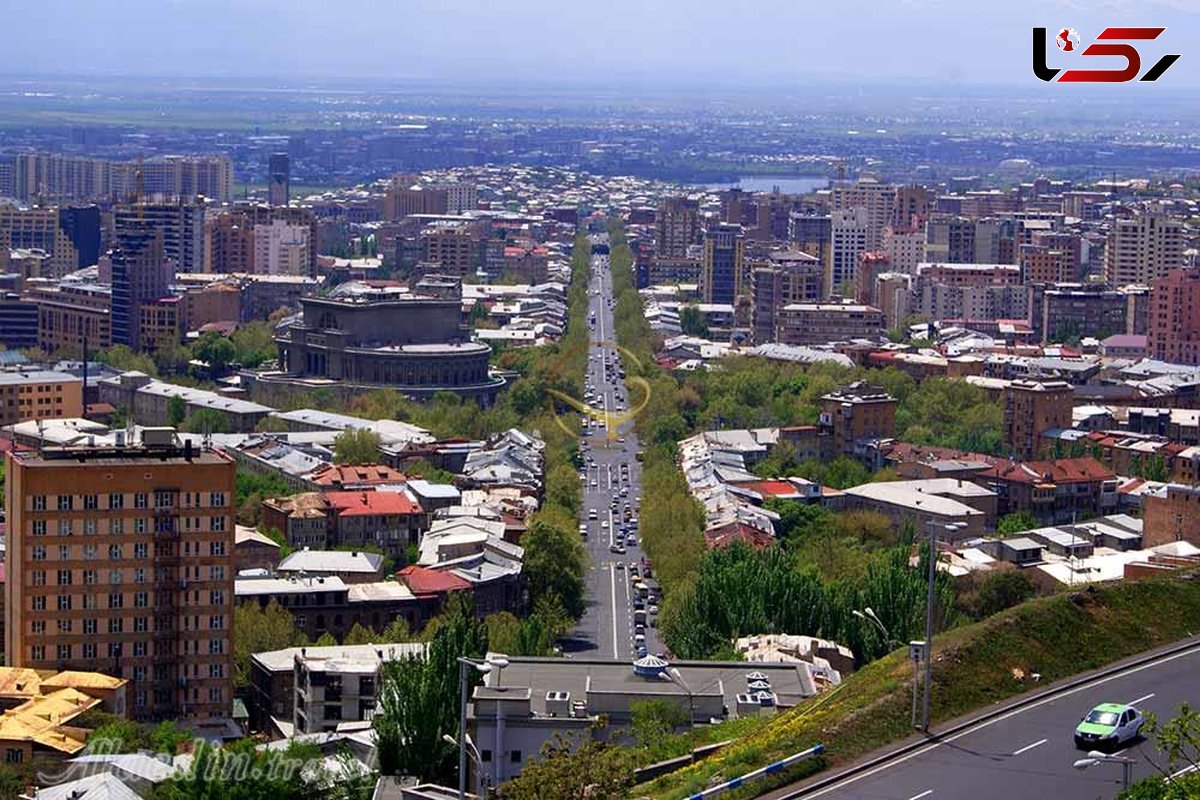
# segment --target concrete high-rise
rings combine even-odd
[[[1170,270],[1184,266],[1184,234],[1182,221],[1152,209],[1129,218],[1115,220],[1107,238],[1105,253],[1105,280],[1112,287],[1134,284],[1149,285],[1154,281],[1167,275]]]
[[[864,178],[852,184],[834,186],[831,191],[831,210],[835,212],[861,208],[865,214],[866,230],[866,250],[879,250],[882,245],[882,237],[884,228],[893,223],[893,214],[896,198],[896,187],[881,183],[876,180]]]
[[[165,258],[162,232],[148,221],[130,221],[110,254],[112,274],[112,339],[114,344],[124,344],[136,350],[140,349],[140,327],[141,307],[166,295],[174,263]]]
[[[129,229],[147,225],[161,232],[164,256],[173,261],[175,270],[183,273],[202,272],[204,264],[204,242],[205,208],[202,204],[187,202],[169,203],[144,203],[117,207],[114,211],[114,226],[115,238],[119,243]]]
[[[290,161],[287,153],[273,153],[268,160],[268,204],[272,206],[287,206],[290,201]]]
[[[1151,290],[1151,304],[1148,327],[1148,352],[1151,357],[1172,363],[1200,365],[1200,269],[1173,269],[1165,276],[1154,281]]]
[[[268,224],[262,224],[254,226],[254,266],[256,274],[287,275],[308,275],[307,255],[309,248],[310,228],[306,225],[291,224],[279,218]]]
[[[671,197],[663,200],[658,207],[655,220],[655,256],[663,258],[682,258],[687,256],[689,246],[698,244],[702,241],[700,233],[699,204],[697,200],[685,197]]]
[[[723,223],[715,223],[705,230],[700,290],[705,303],[733,304],[736,298],[742,293],[745,280],[744,271],[744,235],[741,225]]]
[[[800,250],[772,251],[766,264],[757,264],[750,270],[751,320],[754,343],[759,344],[774,341],[777,319],[780,310],[787,305],[819,302],[822,298],[821,288],[823,277],[823,266],[817,258]]]
[[[177,447],[171,429],[148,429],[139,443],[122,446],[56,448],[8,453],[6,490],[7,528],[5,603],[6,665],[34,669],[101,671],[131,680],[130,715],[139,720],[228,717],[233,699],[234,521],[235,463],[223,453]]]
[[[841,209],[831,212],[831,230],[832,242],[828,277],[825,284],[830,293],[842,293],[846,296],[853,296],[860,254],[868,249],[870,224],[867,209],[860,207]]]

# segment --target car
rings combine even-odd
[[[615,568],[618,570],[624,570],[625,566],[624,562],[619,561],[615,563]],[[623,548],[621,548],[621,552],[623,552]]]
[[[623,546],[616,544],[612,544],[609,549],[611,553],[618,554],[625,554],[626,550]]]
[[[650,615],[654,615],[658,613],[658,605],[650,604],[647,610]]]
[[[1075,729],[1074,738],[1076,747],[1086,750],[1119,749],[1126,743],[1137,739],[1145,722],[1143,714],[1136,708],[1130,705],[1114,703],[1101,703],[1085,715]]]
[[[608,529],[609,525],[608,521],[606,520],[601,522],[601,528],[604,529]]]

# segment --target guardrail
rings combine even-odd
[[[740,788],[748,782],[783,770],[802,760],[820,755],[824,750],[824,746],[818,743],[807,750],[796,753],[783,759],[718,785],[689,796],[687,800],[702,800],[733,789]]]

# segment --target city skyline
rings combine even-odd
[[[603,14],[560,7],[543,0],[526,0],[517,7],[468,2],[451,16],[427,0],[408,0],[401,8],[374,0],[351,0],[340,5],[337,20],[311,0],[284,5],[274,0],[225,4],[220,14],[211,5],[179,0],[169,3],[129,2],[119,11],[68,0],[9,9],[8,27],[12,35],[9,74],[239,78],[249,76],[307,80],[372,77],[386,80],[575,85],[618,84],[652,80],[656,85],[757,88],[807,81],[819,85],[858,81],[912,83],[959,88],[1004,86],[1076,96],[1080,86],[1047,87],[1030,70],[1030,28],[1074,27],[1086,45],[1108,25],[1167,27],[1160,40],[1140,45],[1144,62],[1170,51],[1183,56],[1155,86],[1125,86],[1116,91],[1159,92],[1200,87],[1200,62],[1190,57],[1189,46],[1200,39],[1200,7],[1175,0],[1037,3],[1027,0],[985,7],[932,0],[858,1],[836,4],[770,2],[735,25],[721,21],[728,11],[712,2],[645,6],[624,0],[609,5]],[[1067,66],[1067,53],[1049,52],[1051,66]],[[57,20],[53,27],[43,25],[48,13]]]

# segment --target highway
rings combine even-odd
[[[825,788],[807,791],[799,784],[764,795],[772,800],[821,798],[825,800],[939,800],[959,797],[974,800],[1013,800],[1027,798],[1053,798],[1057,800],[1092,800],[1115,797],[1121,790],[1122,766],[1106,762],[1079,771],[1072,764],[1086,754],[1075,748],[1071,733],[1083,715],[1102,702],[1128,703],[1167,720],[1176,714],[1182,702],[1200,703],[1200,644],[1182,653],[1164,656],[1146,665],[1134,666],[1006,713],[943,739],[936,739],[917,750]],[[1165,765],[1151,742],[1142,740],[1128,746],[1118,754],[1135,760],[1133,781],[1157,773],[1148,758]]]
[[[586,386],[592,396],[584,398],[596,411],[580,445],[585,464],[580,472],[583,483],[583,507],[580,523],[590,561],[587,573],[588,606],[582,620],[561,644],[565,655],[620,660],[635,658],[640,645],[652,654],[662,650],[653,621],[654,596],[639,600],[632,572],[644,577],[645,563],[636,525],[625,520],[627,506],[632,520],[637,520],[640,491],[640,465],[636,459],[638,446],[632,420],[615,425],[611,431],[603,424],[605,415],[622,413],[629,407],[629,391],[620,373],[622,359],[613,345],[612,281],[607,256],[597,255],[592,258],[589,286],[589,317],[594,316],[589,338]],[[642,631],[636,630],[635,603],[646,616]],[[627,531],[623,553],[613,552],[620,545],[623,527]],[[645,641],[634,640],[640,633]]]

